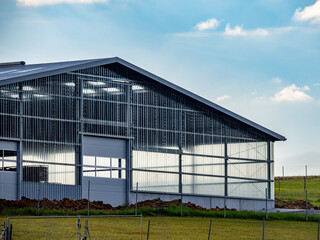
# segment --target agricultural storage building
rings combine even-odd
[[[117,57],[113,58],[29,65],[23,62],[0,64],[0,198],[11,199],[19,199],[23,196],[30,198],[60,199],[66,197],[74,199],[88,198],[88,184],[90,180],[90,200],[99,200],[115,205],[134,202],[138,182],[138,201],[156,198],[166,200],[179,199],[182,192],[184,202],[188,201],[207,207],[223,206],[225,201],[228,208],[247,209],[264,209],[267,196],[269,208],[274,206],[274,174],[273,169],[274,157],[273,146],[275,141],[285,141],[284,137],[186,90],[125,61]]]

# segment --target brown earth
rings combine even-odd
[[[64,198],[60,200],[50,200],[43,198],[39,203],[40,208],[70,210],[74,211],[84,209],[86,209],[88,205],[88,199],[82,199],[79,200]],[[5,209],[14,209],[28,207],[37,207],[38,203],[36,199],[30,199],[23,197],[21,200],[10,200],[0,199],[0,212]],[[166,208],[171,205],[180,206],[180,199],[169,201],[163,201],[158,198],[157,199],[149,200],[138,202],[138,207],[162,208]],[[109,204],[105,204],[101,201],[91,201],[90,204],[90,209],[99,210],[118,210],[122,207],[113,207]],[[205,208],[195,204],[190,202],[186,203],[183,203],[183,206],[193,209],[200,210],[205,210]],[[217,207],[216,208],[212,208],[209,210],[217,211],[224,210]],[[135,207],[135,203],[129,206],[131,207]],[[227,209],[228,210],[236,210],[234,209]]]
[[[158,198],[151,200],[147,200],[140,202],[138,202],[138,208],[142,207],[159,208],[166,208],[170,206],[170,205],[179,206],[181,205],[181,201],[182,200],[178,199],[170,201],[163,201],[159,198]],[[196,210],[206,210],[206,208],[204,208],[201,206],[188,202],[182,204],[185,207]],[[211,210],[216,211],[223,210],[223,208],[220,208],[216,206],[215,208],[208,209]],[[231,209],[225,208],[228,210],[233,210],[235,211],[237,209]],[[135,204],[132,204],[131,207],[135,207]]]
[[[275,207],[278,208],[295,209],[306,209],[306,201],[302,200],[285,200],[275,199]],[[315,208],[317,211],[318,207],[313,205],[312,203],[308,202],[308,209]]]

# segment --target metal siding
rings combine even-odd
[[[106,138],[98,137],[84,136],[83,139],[83,155],[96,156],[103,157],[124,158],[126,158],[126,140],[118,139]]]
[[[40,196],[40,199],[45,198],[52,200],[56,199],[59,200],[63,198],[76,199],[81,199],[81,193],[82,193],[80,185],[64,185],[58,184],[42,183],[26,182],[22,182],[22,191],[21,195],[28,198],[32,199],[36,199]],[[39,192],[39,188],[40,190],[40,195]]]
[[[111,204],[113,206],[118,206],[123,204],[126,203],[126,180],[124,179],[101,178],[92,177],[83,177],[82,194],[83,199],[88,197],[88,181],[90,181],[90,201],[102,201],[105,203]]]
[[[32,79],[74,71],[86,68],[105,65],[107,64],[118,63],[141,74],[146,76],[151,79],[164,85],[196,100],[231,117],[252,127],[263,132],[277,140],[285,141],[286,138],[239,115],[201,97],[168,81],[153,74],[130,63],[124,60],[117,57],[112,58],[98,59],[64,62],[42,64],[26,65],[7,67],[0,69],[3,74],[0,77],[0,86],[3,85]],[[10,70],[14,70],[14,72],[10,72]]]
[[[16,172],[12,172],[0,171],[0,199],[15,200],[17,199],[17,174]]]
[[[17,151],[17,142],[11,141],[4,141],[0,140],[0,149],[5,150],[10,150]]]

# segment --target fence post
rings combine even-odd
[[[317,240],[320,240],[319,238],[320,234],[319,235],[320,231],[320,218],[318,218],[318,233]]]
[[[136,204],[135,209],[135,215],[137,215],[138,205],[137,207],[138,201],[138,181],[136,184],[136,202],[135,206]]]
[[[90,179],[88,182],[88,207],[87,214],[89,217],[90,213]]]
[[[180,204],[181,218],[183,215],[183,197],[182,188],[181,191],[181,204]]]
[[[266,204],[265,211],[266,217],[265,218],[267,221],[267,213],[268,209],[267,204],[268,206],[268,200],[267,202],[268,198],[268,192],[267,187],[265,191],[266,199]]]
[[[4,233],[4,239],[6,240],[7,238],[7,233],[6,226],[6,222],[3,223]]]
[[[38,184],[38,189],[37,204],[37,216],[39,216],[40,201],[40,181]]]
[[[143,238],[143,217],[141,214],[141,220],[140,233],[140,240],[144,239]]]
[[[148,226],[147,239],[148,240],[149,240],[149,236],[150,224],[150,220],[149,218]]]
[[[262,236],[262,240],[264,240],[265,232],[265,218],[263,218],[263,229]]]
[[[224,218],[226,218],[226,196],[224,196]]]
[[[81,240],[81,232],[80,231],[81,229],[80,216],[78,216],[77,221],[77,239],[80,240]]]
[[[212,223],[212,219],[210,219],[209,231],[208,236],[208,240],[210,240],[211,230]]]
[[[306,189],[305,193],[306,191],[306,221],[308,221],[308,202],[307,189]]]
[[[278,182],[279,194],[280,192],[280,175],[278,178]]]
[[[284,166],[282,166],[282,177],[284,177]]]

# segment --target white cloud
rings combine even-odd
[[[313,100],[313,98],[304,92],[309,90],[311,89],[307,86],[302,87],[298,87],[294,84],[291,85],[286,87],[274,95],[275,96],[270,99],[274,102],[309,102]]]
[[[32,6],[36,7],[46,5],[52,5],[65,3],[70,4],[83,4],[102,3],[106,3],[110,0],[16,0],[17,4],[20,6]]]
[[[219,102],[220,102],[231,98],[232,97],[228,95],[224,95],[219,97],[214,101]]]
[[[320,84],[319,83],[315,83],[312,85],[316,87],[320,86]]]
[[[254,91],[249,94],[253,96],[257,94],[257,91]]]
[[[214,29],[218,27],[220,22],[219,20],[218,22],[218,20],[214,18],[210,18],[205,21],[198,23],[194,28],[197,30],[201,31],[210,29]]]
[[[310,6],[305,7],[303,10],[300,8],[296,9],[293,18],[294,21],[301,21],[299,22],[311,21],[311,23],[320,23],[320,0],[317,0],[316,3]]]
[[[272,81],[278,84],[279,84],[283,81],[279,78],[277,77],[275,78],[273,78]]]
[[[232,28],[230,28],[230,24],[227,24],[225,30],[224,34],[226,35],[233,36],[265,36],[269,34],[269,31],[265,29],[261,28],[259,28],[251,30],[243,30],[243,25],[239,26],[235,26],[232,30]]]

